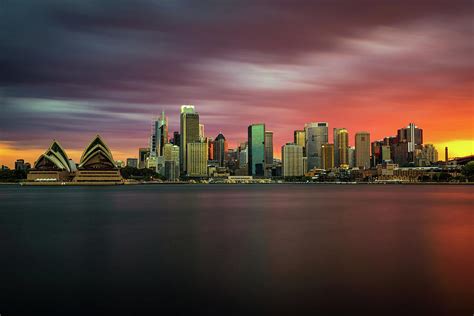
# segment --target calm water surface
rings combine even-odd
[[[23,315],[124,314],[191,314],[242,315],[257,314],[388,315],[473,315],[474,308],[474,186],[276,185],[155,185],[150,186],[92,187],[32,187],[0,186],[0,315],[5,316]]]

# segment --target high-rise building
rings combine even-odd
[[[138,159],[134,158],[127,158],[126,161],[126,166],[128,167],[137,168],[138,166]]]
[[[348,164],[350,168],[354,168],[356,165],[355,148],[356,147],[352,147],[354,146],[348,148]]]
[[[324,122],[317,122],[315,123],[309,123],[305,125],[306,139],[306,155],[308,158],[308,169],[310,170],[314,168],[322,168],[321,149],[321,145],[328,143],[328,123]]]
[[[415,162],[415,153],[416,149],[422,149],[421,146],[423,143],[423,130],[419,128],[413,123],[409,123],[409,124],[406,128],[402,128],[397,131],[398,140],[399,144],[405,142],[409,144],[407,148],[408,152],[408,158],[409,162]]]
[[[150,153],[150,148],[139,148],[139,158],[138,167],[139,169],[143,169],[146,168],[147,158],[149,157]]]
[[[199,124],[199,137],[200,141],[203,141],[205,137],[205,129],[204,124]]]
[[[371,159],[371,165],[372,167],[376,167],[377,165],[382,163],[382,147],[384,143],[383,141],[375,141],[371,143],[371,154],[372,152]]]
[[[382,153],[382,163],[387,161],[391,161],[391,151],[390,146],[386,145],[382,145],[382,149],[381,147]]]
[[[217,161],[219,166],[221,167],[225,166],[225,154],[227,150],[227,142],[223,134],[219,133],[215,139],[213,143],[214,150],[213,155],[214,159],[213,160]]]
[[[282,171],[284,177],[298,177],[304,175],[303,164],[303,147],[294,143],[288,143],[282,147]]]
[[[306,137],[306,135],[305,130],[295,130],[294,133],[294,143],[303,147],[303,155],[305,156]]]
[[[194,105],[181,105],[180,124],[180,169],[183,174],[187,174],[187,165],[188,167],[187,158],[187,144],[197,142],[200,140],[199,115],[195,110]]]
[[[164,167],[164,172],[162,172],[167,180],[174,181],[178,179],[180,172],[179,165],[180,147],[175,145],[169,144],[165,144],[163,149]]]
[[[336,167],[345,167],[349,166],[349,158],[348,154],[349,146],[349,135],[347,129],[343,128],[334,128],[334,147],[335,157],[334,159]]]
[[[265,161],[266,167],[265,165],[266,170],[267,170],[272,168],[273,164],[273,132],[271,131],[265,131]],[[271,174],[271,169],[270,171]]]
[[[355,143],[356,167],[365,169],[369,169],[370,167],[370,134],[367,132],[357,132],[355,136]]]
[[[433,144],[427,144],[423,146],[423,149],[422,154],[424,158],[432,164],[438,162],[438,152],[434,146]]]
[[[172,143],[175,145],[180,146],[180,133],[177,131],[176,130],[173,134],[173,139]]]
[[[150,156],[162,156],[162,148],[164,144],[168,143],[168,119],[165,115],[164,111],[162,111],[161,116],[156,120],[153,123],[152,135],[150,137]]]
[[[321,145],[322,155],[322,169],[328,170],[334,168],[334,144],[323,144]]]
[[[248,127],[248,163],[249,175],[254,176],[264,176],[265,164],[265,124],[253,124]]]
[[[187,144],[187,164],[186,171],[188,177],[207,177],[208,150],[207,142],[195,141],[197,142],[192,142]]]

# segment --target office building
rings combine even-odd
[[[271,131],[265,131],[265,168],[266,176],[271,176],[271,169],[273,165],[273,132]]]
[[[322,169],[329,170],[334,168],[334,144],[323,144],[321,145],[322,161]]]
[[[308,170],[315,168],[322,169],[321,149],[321,145],[328,143],[328,123],[324,122],[317,122],[315,123],[310,123],[306,124],[305,128],[306,136],[306,155],[308,158]]]
[[[164,169],[161,173],[166,179],[170,181],[174,181],[179,178],[180,170],[179,166],[180,166],[179,162],[180,154],[180,147],[175,145],[169,144],[165,144],[163,151],[163,161]]]
[[[303,147],[303,156],[305,156],[306,137],[306,133],[305,130],[295,130],[294,133],[294,143]]]
[[[141,169],[142,169],[146,168],[147,160],[150,154],[150,149],[148,148],[139,148],[139,153],[138,168]]]
[[[265,164],[265,124],[253,124],[248,127],[248,170],[249,175],[254,176],[264,176]]]
[[[422,157],[428,161],[431,164],[438,162],[438,152],[434,146],[433,144],[427,144],[423,146],[422,153]]]
[[[281,150],[282,158],[282,172],[284,177],[299,177],[304,175],[303,164],[303,147],[294,143],[288,143],[282,147],[282,152]]]
[[[355,157],[356,157],[355,161],[356,165],[355,166],[361,169],[370,169],[370,134],[367,132],[358,132],[355,136]]]
[[[187,152],[188,144],[191,143],[198,142],[200,139],[199,114],[195,110],[194,105],[181,105],[180,124],[180,170],[182,174],[187,174],[187,166],[189,165],[187,162]]]
[[[176,130],[173,134],[173,138],[172,143],[175,145],[180,146],[180,133],[177,131]]]
[[[406,128],[402,128],[397,131],[397,134],[399,142],[407,142],[408,144],[408,152],[410,153],[415,151],[416,147],[416,145],[422,145],[423,143],[423,130],[419,128],[413,123],[409,123],[409,124]]]
[[[218,166],[223,167],[225,166],[225,154],[227,151],[227,142],[223,134],[219,133],[215,139],[213,143],[213,150],[214,148],[213,156],[214,160],[218,162]]]
[[[187,158],[186,175],[189,177],[207,177],[208,152],[208,146],[206,142],[195,141],[197,142],[191,142],[187,144]]]
[[[199,139],[200,141],[204,141],[205,135],[205,129],[204,124],[199,124]]]
[[[136,158],[127,158],[126,161],[126,165],[127,167],[138,168],[138,159]]]
[[[347,129],[343,128],[335,128],[334,131],[334,163],[336,167],[345,167],[349,166],[349,135]]]
[[[356,164],[355,149],[355,147],[353,146],[348,148],[348,156],[349,168],[354,168]]]

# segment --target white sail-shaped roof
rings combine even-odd
[[[96,135],[86,148],[83,153],[80,161],[79,168],[85,168],[89,167],[96,168],[115,168],[115,163],[111,151],[100,136],[101,135]]]
[[[53,142],[45,153],[41,155],[35,163],[34,168],[37,169],[47,169],[49,168],[65,170],[71,172],[70,164],[69,163],[69,159],[65,151],[59,143],[54,139]]]

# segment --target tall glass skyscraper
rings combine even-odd
[[[200,139],[199,114],[195,110],[194,105],[181,105],[180,126],[180,171],[184,174],[186,174],[187,168],[187,145],[190,143],[198,142]]]
[[[266,169],[270,169],[270,176],[271,174],[271,169],[273,165],[273,132],[271,131],[265,131],[265,162],[266,166],[265,167]]]
[[[256,176],[264,176],[265,162],[265,124],[253,124],[248,127],[248,171],[249,175]]]
[[[321,148],[322,144],[328,143],[328,123],[324,122],[317,122],[315,123],[309,123],[305,125],[306,139],[306,147],[307,165],[308,171],[314,168],[322,169],[322,159]]]

